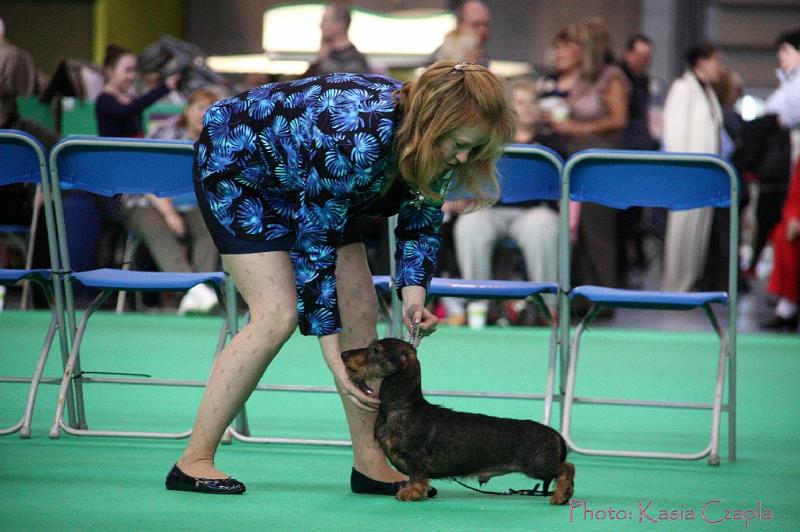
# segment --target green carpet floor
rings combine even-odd
[[[503,497],[475,493],[447,480],[434,481],[440,497],[419,503],[399,503],[388,497],[353,495],[348,486],[351,457],[350,448],[233,443],[219,448],[218,466],[248,484],[245,496],[215,497],[163,490],[164,476],[183,449],[185,441],[63,436],[53,441],[47,435],[54,411],[57,387],[43,384],[37,401],[32,438],[24,441],[16,435],[0,437],[0,530],[142,530],[165,529],[264,530],[554,530],[594,529],[745,530],[800,530],[800,433],[797,410],[800,400],[800,338],[796,335],[742,335],[739,339],[739,418],[738,461],[727,461],[727,423],[723,417],[722,465],[715,468],[703,461],[691,462],[570,456],[577,469],[574,508],[549,506],[545,499],[519,496]],[[584,337],[576,394],[710,402],[716,356],[716,340],[709,334],[595,328]],[[83,370],[143,373],[157,377],[205,379],[220,325],[219,318],[100,314],[92,319],[83,350]],[[424,388],[524,392],[543,392],[548,335],[546,329],[442,329],[420,348]],[[574,437],[582,445],[685,451],[699,450],[707,442],[710,413],[581,405],[575,410]],[[86,388],[86,412],[92,429],[182,430],[190,428],[202,389],[89,384]],[[254,435],[321,438],[348,438],[339,401],[333,394],[256,393],[247,406]],[[46,312],[0,312],[0,375],[29,375],[48,321]],[[294,336],[263,378],[269,384],[332,384],[314,338]],[[541,419],[541,401],[434,397],[430,400],[457,409],[512,417]],[[7,426],[20,417],[27,386],[0,382],[0,425]],[[492,479],[486,490],[529,489],[534,482],[518,474]],[[46,376],[59,376],[61,365],[57,348],[47,366]]]

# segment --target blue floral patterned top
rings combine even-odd
[[[401,86],[398,81],[380,76],[339,73],[261,86],[214,104],[206,113],[204,131],[196,146],[197,173],[214,219],[237,240],[256,241],[288,239],[287,248],[295,269],[299,324],[302,334],[322,336],[342,330],[337,303],[335,274],[337,251],[346,223],[361,213],[375,214],[376,206],[392,205],[383,215],[398,213],[396,262],[398,288],[411,285],[427,287],[433,274],[440,241],[441,203],[415,201],[416,196],[399,177],[383,197],[387,169],[394,164],[392,145],[398,115],[393,94]]]

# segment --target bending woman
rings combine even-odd
[[[441,62],[432,65],[416,80],[405,84],[377,75],[333,74],[265,85],[213,104],[205,116],[205,127],[196,146],[196,191],[204,218],[241,295],[249,306],[251,319],[215,361],[187,448],[166,479],[166,488],[211,493],[243,493],[245,486],[215,467],[214,455],[223,434],[251,393],[271,361],[298,326],[303,335],[316,335],[343,402],[355,454],[350,486],[353,491],[393,495],[406,479],[389,465],[373,435],[378,399],[365,394],[350,382],[340,356],[342,351],[365,346],[377,338],[377,303],[364,248],[354,222],[360,214],[398,215],[396,284],[403,302],[403,320],[407,329],[418,323],[423,336],[434,332],[437,318],[424,307],[426,288],[434,271],[440,240],[443,195],[448,186],[463,188],[489,203],[498,195],[493,163],[513,134],[513,118],[507,107],[501,82],[484,67],[467,63]]]

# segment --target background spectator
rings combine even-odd
[[[202,218],[194,193],[174,198],[159,198],[153,195],[125,196],[123,222],[126,227],[141,237],[159,270],[170,272],[206,272],[219,270],[219,255]],[[197,141],[202,130],[204,114],[210,105],[219,99],[219,94],[206,90],[198,90],[191,94],[186,106],[181,114],[161,123],[149,136],[158,139],[179,139]],[[179,304],[179,313],[196,312],[209,312],[217,303],[216,292],[202,283],[188,291]]]
[[[103,65],[106,82],[95,103],[98,131],[99,136],[122,137],[142,137],[143,133],[141,112],[147,107],[166,95],[171,91],[175,90],[180,79],[180,74],[173,74],[138,97],[133,91],[137,75],[137,59],[135,54],[129,50],[112,44],[107,47]]]
[[[435,54],[433,61],[443,60],[471,62],[476,63],[480,61],[480,55],[482,50],[479,45],[479,37],[471,30],[455,28],[446,34],[442,44]]]
[[[626,149],[655,150],[659,148],[658,142],[653,138],[649,124],[651,101],[651,79],[649,71],[653,56],[653,44],[649,37],[642,34],[634,34],[628,39],[620,67],[627,77],[630,85],[630,91],[628,101],[628,122],[622,133],[621,146]]]
[[[718,81],[723,71],[721,53],[712,44],[702,44],[691,47],[687,52],[686,57],[689,67],[682,77],[674,81],[667,96],[664,113],[663,150],[679,152],[720,153],[720,135],[723,124],[722,110],[712,84]],[[693,290],[701,279],[709,246],[713,208],[703,208],[668,212],[665,242],[664,272],[662,283],[662,290],[682,292]]]
[[[32,57],[28,52],[10,43],[6,38],[5,25],[2,19],[0,19],[0,93],[12,94],[18,96],[29,96],[39,94],[43,84]]]
[[[598,18],[590,18],[573,23],[557,34],[554,40],[554,75],[544,86],[544,96],[561,98],[566,109],[545,112],[543,118],[552,131],[565,137],[567,155],[587,148],[620,148],[620,133],[627,125],[629,83],[620,68],[613,63],[612,42],[606,23]],[[575,284],[597,284],[614,287],[620,285],[618,266],[618,210],[591,203],[582,203],[580,207],[571,209],[571,228],[576,244],[573,249],[573,280]]]
[[[427,62],[432,63],[439,60],[448,60],[473,62],[488,67],[489,59],[485,48],[491,33],[491,14],[486,4],[479,0],[466,0],[455,8],[456,16],[456,27],[448,34],[440,47],[435,51]],[[474,38],[476,42],[469,42]]]
[[[108,137],[143,137],[142,111],[176,87],[181,76],[175,73],[144,94],[137,96],[133,90],[137,77],[137,57],[131,50],[112,44],[107,47],[103,65],[105,84],[95,103],[98,135]],[[94,250],[97,255],[96,262],[86,258],[87,263],[73,266],[89,269],[114,263],[113,255],[117,238],[121,232],[121,209],[118,197],[110,198],[77,191],[69,194],[69,206],[64,208],[72,215],[86,217],[79,225],[85,228],[83,235],[74,235],[74,244],[83,250],[74,254],[81,257],[89,257]],[[94,201],[100,220],[90,218],[86,203]]]
[[[756,209],[756,231],[753,249],[752,270],[758,262],[759,256],[773,229],[781,220],[781,209],[787,194],[792,161],[797,159],[799,149],[797,140],[793,143],[789,130],[800,128],[800,50],[800,30],[783,34],[776,39],[776,52],[779,66],[777,73],[780,83],[779,87],[769,96],[763,116],[744,124],[741,146],[734,156],[734,161],[741,174],[749,175],[757,182],[758,190]]]
[[[656,85],[650,77],[649,70],[653,56],[653,44],[650,38],[642,34],[633,34],[627,41],[620,66],[629,81],[630,89],[628,100],[628,121],[621,138],[621,147],[625,149],[640,150],[655,150],[659,148],[659,142],[652,136],[653,96],[651,92]],[[620,279],[626,286],[631,284],[628,277],[632,266],[643,269],[647,266],[646,255],[644,251],[644,241],[646,234],[643,224],[644,209],[640,207],[633,207],[618,213],[618,229],[619,237],[618,266]]]
[[[365,56],[359,52],[349,39],[348,33],[351,20],[350,8],[339,2],[331,2],[325,9],[320,23],[321,37],[320,47],[317,57],[312,63],[305,75],[315,75],[338,72],[361,73],[369,73],[371,69]]]
[[[796,148],[791,152],[794,163],[794,171],[782,212],[782,218],[779,224],[772,230],[771,239],[774,251],[774,264],[768,287],[769,292],[779,297],[772,319],[762,324],[766,328],[776,329],[785,327],[796,329],[798,324],[798,292],[800,292],[800,161]],[[781,35],[776,41],[779,69],[780,87],[767,100],[767,112],[776,118],[779,127],[795,129],[800,128],[800,30]]]
[[[783,208],[781,221],[773,230],[770,239],[774,250],[773,261],[773,269],[767,286],[769,293],[779,297],[774,309],[772,318],[761,323],[761,327],[767,329],[785,329],[795,330],[798,326],[798,302],[800,298],[800,163],[795,168],[786,201]]]

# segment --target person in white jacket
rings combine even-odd
[[[710,44],[692,46],[685,55],[690,67],[682,76],[674,81],[668,93],[664,109],[664,123],[662,145],[663,151],[680,152],[693,152],[719,154],[722,122],[722,110],[712,86],[722,75],[723,67],[721,55],[717,48]],[[664,266],[661,290],[683,292],[692,290],[703,272],[710,238],[713,208],[704,208],[680,211],[669,211],[665,239]]]
[[[776,41],[779,68],[775,71],[781,85],[767,98],[765,113],[774,113],[778,115],[780,125],[789,129],[800,129],[800,29],[782,34]]]

